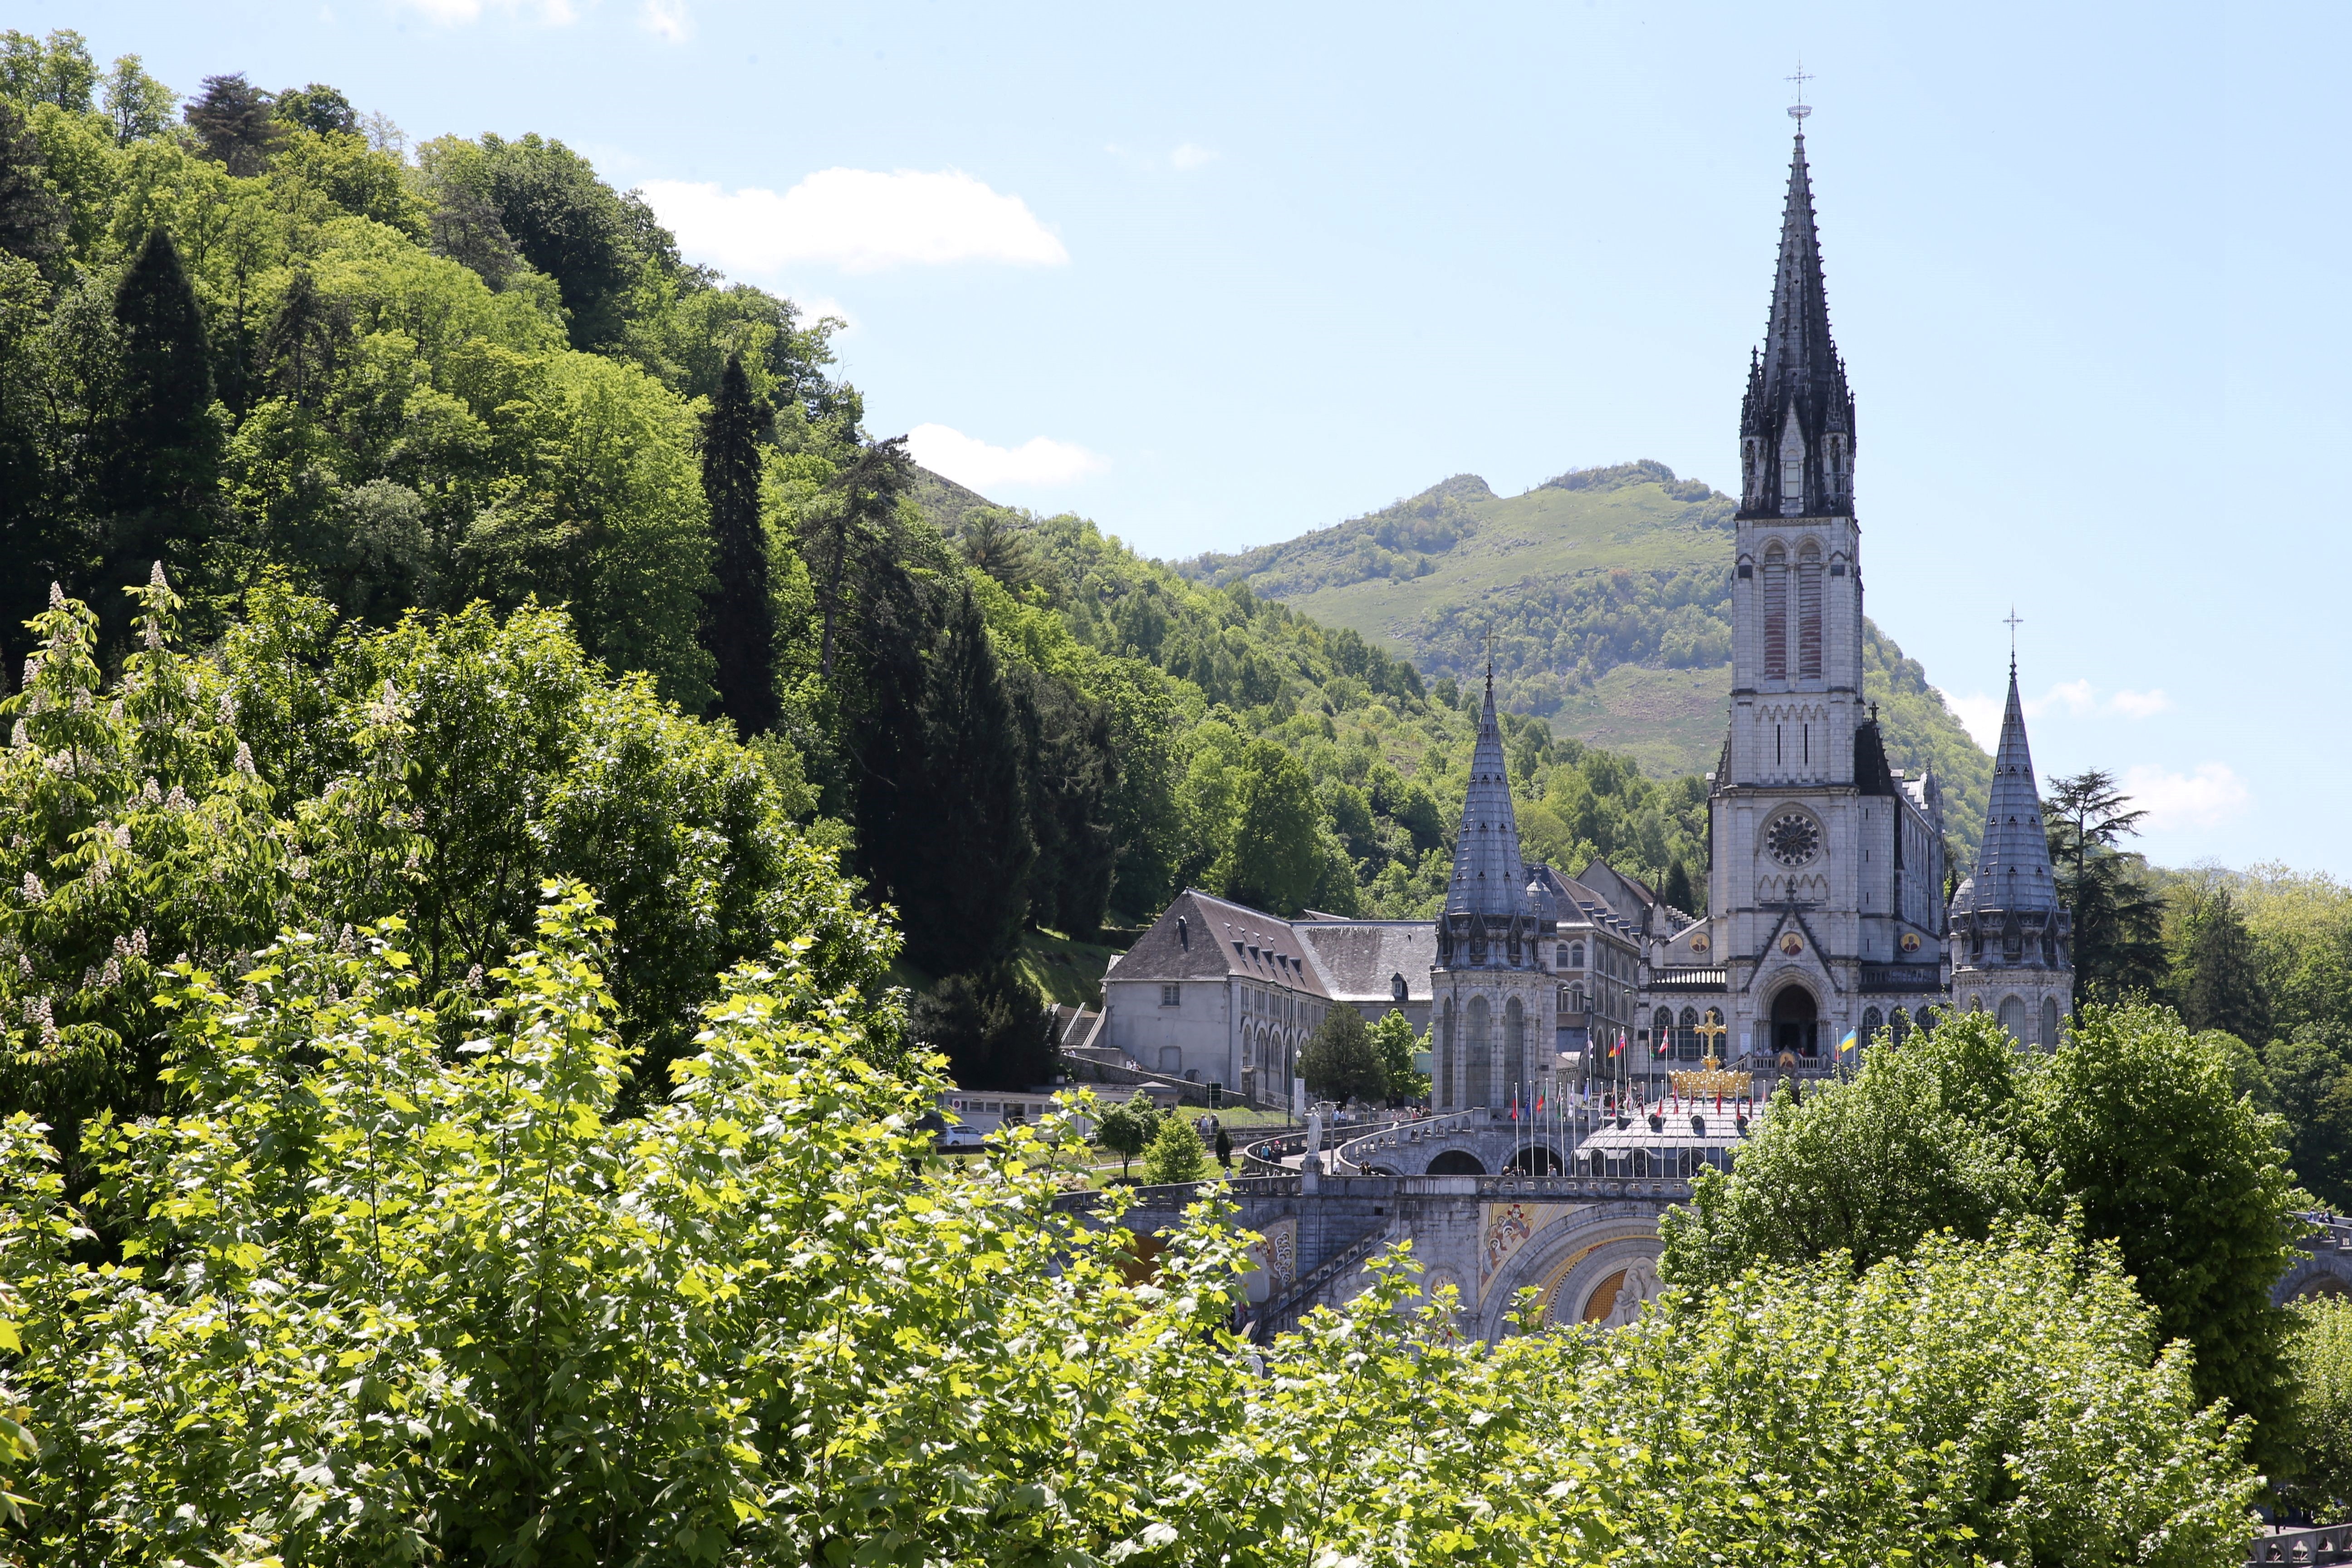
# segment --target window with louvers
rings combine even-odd
[[[1769,680],[1787,679],[1787,565],[1785,554],[1777,542],[1767,552],[1763,568],[1763,676]]]
[[[1819,679],[1822,672],[1822,563],[1810,541],[1798,567],[1798,677]]]

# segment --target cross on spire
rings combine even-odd
[[[2010,627],[2011,642],[2011,660],[2012,675],[2015,671],[2017,654],[2016,628],[2022,624],[2021,618],[2017,616],[2012,604],[2009,616],[2005,617],[2003,623]]]
[[[1804,83],[1816,78],[1803,70],[1801,58],[1796,72],[1786,79],[1794,84],[1796,100],[1788,110],[1789,116],[1800,122],[1800,134],[1801,134],[1801,121],[1811,113],[1811,107],[1804,102]]]

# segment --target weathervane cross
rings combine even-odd
[[[2016,629],[2022,622],[2021,618],[2017,616],[2012,605],[2009,615],[2002,622],[2010,627],[2011,638],[2012,665],[2014,664],[2017,650]]]
[[[1801,58],[1797,70],[1792,76],[1785,79],[1794,84],[1796,90],[1796,101],[1789,108],[1788,112],[1790,117],[1801,122],[1811,112],[1810,106],[1804,102],[1804,83],[1815,78],[1803,70]]]

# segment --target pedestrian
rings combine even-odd
[[[1232,1141],[1228,1132],[1220,1125],[1216,1130],[1214,1141],[1214,1152],[1221,1167],[1229,1170],[1232,1163]]]

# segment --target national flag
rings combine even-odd
[[[1546,1096],[1540,1093],[1535,1104],[1534,1110],[1537,1115],[1541,1115],[1545,1108],[1546,1100]]]
[[[1509,1106],[1509,1119],[1516,1122],[1519,1118],[1519,1103],[1516,1089],[1512,1095]]]
[[[1855,1048],[1857,1042],[1857,1032],[1850,1028],[1840,1042],[1838,1049],[1841,1055],[1849,1050]]]
[[[1661,1056],[1667,1055],[1673,1045],[1673,1031],[1669,1028],[1658,1029],[1654,1054]]]
[[[1622,1057],[1626,1047],[1626,1037],[1622,1027],[1616,1040],[1607,1055],[1612,1058]]]

